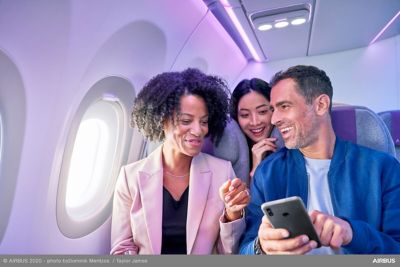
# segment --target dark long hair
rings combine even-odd
[[[257,92],[264,96],[269,102],[270,100],[270,96],[271,88],[267,82],[261,79],[255,78],[251,78],[253,79],[245,79],[240,82],[239,83],[235,88],[232,94],[232,96],[230,100],[230,117],[236,121],[238,121],[238,105],[241,98],[245,95],[253,91]]]
[[[230,117],[238,123],[238,105],[241,98],[252,91],[259,93],[263,96],[270,102],[270,97],[271,89],[270,85],[265,81],[261,79],[257,78],[253,78],[251,79],[245,79],[240,82],[235,88],[232,94],[230,101]],[[248,153],[249,153],[250,164],[252,167],[252,155],[251,148],[252,140],[245,135],[248,145],[249,149]]]

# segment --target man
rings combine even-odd
[[[252,199],[248,207],[246,216],[247,226],[246,232],[240,245],[240,254],[335,254],[343,253],[358,254],[371,254],[400,253],[400,163],[389,155],[348,142],[336,137],[331,123],[332,87],[329,77],[321,70],[312,66],[296,66],[276,74],[271,81],[271,106],[273,110],[272,123],[280,130],[286,147],[266,158],[256,170],[251,188]],[[321,248],[316,249],[316,242],[311,240],[305,235],[290,238],[287,229],[274,229],[260,210],[261,203],[291,196],[300,196],[310,213],[311,220],[322,244]]]

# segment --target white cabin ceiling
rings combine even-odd
[[[263,55],[265,60],[278,60],[287,58],[318,55],[368,46],[374,38],[400,10],[400,0],[224,0],[220,1],[214,0],[203,0],[223,25],[221,12],[215,12],[216,6],[223,9],[230,6],[234,9],[238,19],[248,35],[253,35],[250,39]],[[309,21],[303,25],[291,26],[281,29],[272,29],[268,31],[260,31],[252,24],[252,18],[261,13],[298,5],[306,5],[311,7]],[[400,34],[400,16],[398,16],[377,41]],[[225,22],[225,27],[240,47],[244,45],[232,36],[238,33],[227,27]],[[251,58],[248,51],[246,57]]]

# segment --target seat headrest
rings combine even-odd
[[[387,111],[378,113],[379,117],[380,116],[387,126],[391,134],[394,143],[396,147],[400,147],[400,110],[393,110],[391,111]]]
[[[382,119],[391,133],[392,139],[395,145],[397,159],[400,161],[400,110],[393,110],[391,111],[387,111],[378,113],[378,114]]]
[[[387,128],[382,120],[378,115],[368,108],[360,106],[334,106],[332,109],[332,125],[337,136],[345,140],[374,149],[385,152],[393,156],[396,156],[393,141]]]
[[[278,150],[284,147],[285,146],[284,141],[280,132],[278,128],[276,127],[274,127],[270,135],[270,137],[272,137],[276,138],[276,140],[275,144],[277,148],[277,150]]]
[[[392,121],[391,133],[393,138],[393,140],[396,146],[400,146],[400,112],[399,110],[391,113]]]
[[[234,170],[237,177],[238,177],[244,182],[248,183],[249,174],[250,170],[250,164],[248,148],[247,142],[245,137],[243,133],[238,125],[235,120],[230,120],[227,124],[224,130],[223,134],[219,143],[217,146],[210,141],[210,138],[206,138],[205,142],[201,151],[209,154],[219,158],[231,161]]]

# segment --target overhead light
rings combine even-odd
[[[400,17],[400,11],[381,29],[381,30],[374,38],[369,44],[370,45],[374,43],[386,30],[391,25],[392,25],[395,20],[399,17]]]
[[[270,24],[262,24],[258,26],[257,29],[261,31],[266,31],[271,29],[274,27]]]
[[[277,28],[283,28],[288,26],[289,24],[289,22],[285,20],[279,20],[281,21],[277,21],[274,23],[274,27]]]
[[[242,27],[246,26],[240,23],[238,16],[244,16],[243,11],[241,8],[231,6],[228,0],[221,0],[223,7],[231,21],[234,26],[238,32],[242,40],[245,44],[253,59],[258,62],[262,62],[263,58],[262,52],[257,52],[261,49],[259,47],[258,49],[252,44],[254,43],[250,40],[251,36],[247,35],[246,30]],[[251,28],[250,24],[248,27]]]
[[[305,23],[306,22],[306,18],[302,17],[298,18],[296,18],[292,20],[291,19],[291,24],[297,26],[295,25],[300,25]]]
[[[272,29],[273,24],[273,28],[280,29],[284,28],[290,25],[296,26],[300,25],[305,24],[310,21],[310,16],[311,4],[301,4],[297,5],[286,7],[270,10],[266,10],[254,13],[250,15],[250,18],[254,27],[260,31],[264,31]],[[269,24],[271,26],[265,26]]]

